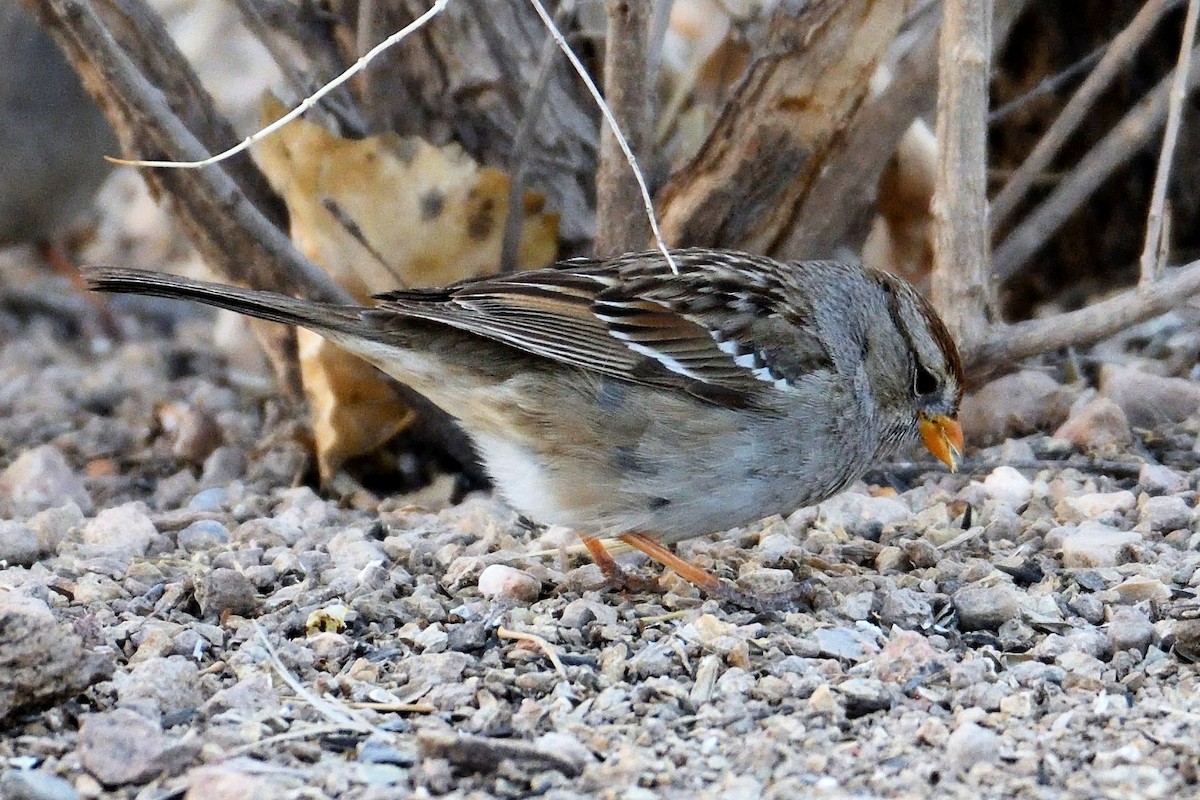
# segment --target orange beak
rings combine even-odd
[[[920,434],[929,451],[948,466],[952,472],[956,471],[964,449],[964,438],[962,430],[957,420],[948,416],[942,415],[930,418],[921,415],[919,423]]]

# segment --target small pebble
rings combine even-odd
[[[177,534],[177,544],[184,551],[196,553],[228,544],[230,539],[229,529],[222,523],[216,520],[200,520],[191,524]]]
[[[241,616],[246,616],[256,611],[261,599],[253,584],[239,571],[229,568],[216,568],[195,580],[195,595],[202,614],[209,618],[227,612]]]
[[[1142,541],[1141,535],[1132,531],[1122,531],[1094,522],[1084,522],[1076,530],[1066,533],[1062,540],[1061,555],[1064,567],[1071,568],[1106,567],[1122,563],[1123,555],[1129,547]]]
[[[1122,607],[1114,610],[1108,625],[1107,631],[1114,652],[1132,650],[1144,655],[1155,638],[1155,630],[1147,615],[1137,607]]]
[[[1186,475],[1164,465],[1146,463],[1139,469],[1138,482],[1140,487],[1147,492],[1153,494],[1173,494],[1181,492],[1188,488],[1188,480]]]
[[[478,584],[479,591],[485,598],[495,600],[508,600],[526,603],[533,603],[541,596],[542,586],[540,580],[524,571],[504,564],[491,564],[480,573]]]
[[[954,593],[952,599],[959,621],[960,628],[964,630],[997,630],[1006,622],[1014,618],[1019,612],[1017,593],[1012,586],[1004,584],[993,586],[966,586]]]
[[[0,564],[26,566],[32,564],[38,559],[40,552],[39,542],[37,533],[22,523],[15,520],[0,520]]]
[[[82,541],[99,552],[120,557],[134,557],[146,555],[152,541],[158,534],[142,503],[127,503],[122,505],[104,509],[99,514],[84,525],[82,532]]]
[[[945,747],[947,760],[952,767],[961,773],[966,773],[978,764],[991,764],[999,760],[1000,739],[996,733],[973,722],[963,723],[949,735]]]
[[[1150,530],[1158,532],[1165,532],[1178,529],[1187,528],[1191,523],[1194,513],[1183,498],[1178,496],[1158,496],[1145,498],[1139,511],[1139,522]]]
[[[0,779],[0,796],[9,800],[77,800],[78,794],[72,784],[62,777],[40,770],[29,770],[9,769]]]
[[[1122,408],[1132,426],[1142,428],[1152,428],[1165,422],[1180,422],[1195,413],[1200,407],[1200,385],[1186,379],[1160,376],[1124,366],[1106,365],[1100,371],[1100,392],[1111,399]]]
[[[991,472],[984,480],[982,484],[986,492],[992,497],[1011,506],[1021,506],[1029,500],[1033,490],[1033,483],[1012,467],[1000,466]]]

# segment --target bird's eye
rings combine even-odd
[[[927,396],[935,393],[939,390],[940,386],[937,378],[922,365],[917,363],[914,378],[914,390],[917,396]]]

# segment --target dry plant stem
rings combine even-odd
[[[604,96],[635,157],[641,157],[649,140],[649,108],[647,79],[647,46],[650,6],[645,0],[605,0],[608,21],[604,58]],[[602,133],[596,184],[596,230],[593,250],[597,257],[608,257],[643,249],[649,238],[649,221],[640,208],[638,182],[613,131],[606,128]]]
[[[771,253],[790,236],[799,210],[808,202],[824,202],[812,192],[831,155],[838,153],[848,124],[867,96],[870,78],[884,57],[911,4],[910,0],[816,0],[803,4],[780,4],[772,15],[762,56],[752,63],[721,112],[715,126],[697,155],[675,174],[659,195],[664,231],[672,243],[739,248]]]
[[[1140,282],[1143,286],[1157,278],[1165,264],[1160,255],[1169,249],[1169,242],[1164,240],[1164,207],[1174,153],[1181,122],[1183,102],[1186,97],[1186,77],[1189,71],[1192,48],[1194,44],[1200,0],[1189,0],[1178,61],[1171,87],[1166,124],[1149,207],[1144,247],[1140,259]]]
[[[365,68],[372,60],[422,27],[442,11],[450,0],[435,0],[434,4],[423,14],[403,29],[394,33],[372,49],[339,75],[308,96],[294,109],[227,150],[206,158],[189,161],[156,160],[144,159],[129,160],[123,159],[117,162],[133,166],[182,169],[195,169],[215,164],[246,150],[254,143],[266,137],[312,108],[325,96],[332,92]]]
[[[670,267],[673,273],[678,274],[678,268],[659,228],[657,217],[644,177],[620,124],[589,74],[545,8],[541,0],[529,0],[531,4],[578,76],[584,83],[606,122],[610,132],[620,148],[637,183],[650,229],[657,247]]]
[[[968,349],[965,353],[969,377],[983,379],[1012,369],[1017,361],[1030,356],[1067,347],[1087,345],[1101,340],[1142,321],[1164,313],[1186,302],[1189,297],[1200,293],[1200,260],[1180,268],[1169,276],[1076,311],[1010,325],[993,325],[984,339]]]
[[[1065,180],[1004,239],[993,254],[993,269],[997,280],[1002,282],[1014,276],[1061,226],[1113,172],[1144,148],[1166,118],[1174,72],[1172,72],[1131,109],[1115,127],[1081,159]],[[1198,48],[1193,48],[1187,83],[1189,92],[1200,82],[1200,62],[1196,57]]]
[[[1042,79],[1037,85],[989,112],[989,125],[994,127],[1025,108],[1032,103],[1056,92],[1085,72],[1090,73],[1110,49],[1110,44],[1102,44],[1094,50],[1058,72]],[[1010,174],[1016,170],[1009,170]]]
[[[931,280],[932,300],[961,348],[983,339],[988,322],[989,284],[987,206],[987,116],[992,17],[990,0],[946,0],[939,49],[939,87],[936,135],[938,143],[937,181],[932,206],[934,225],[934,263]]]
[[[1113,40],[1096,67],[1079,87],[1062,111],[1023,162],[1011,175],[1006,183],[991,202],[991,226],[993,233],[1003,225],[1059,151],[1063,144],[1079,127],[1097,99],[1132,59],[1142,44],[1154,30],[1164,14],[1179,4],[1182,0],[1148,0],[1131,21]]]
[[[527,632],[511,630],[499,625],[497,629],[497,638],[527,642],[537,647],[545,654],[561,677],[566,678],[568,673],[554,648],[545,638]]]

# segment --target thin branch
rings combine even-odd
[[[988,119],[989,125],[994,127],[1023,109],[1034,101],[1058,91],[1080,75],[1095,67],[1109,49],[1110,42],[1100,46],[1057,73],[1043,78],[1037,85],[1006,103],[990,111]]]
[[[411,23],[376,46],[338,76],[307,97],[292,111],[248,137],[237,145],[221,153],[201,160],[181,162],[175,161],[134,160],[107,158],[114,163],[130,166],[181,169],[194,169],[217,163],[246,150],[256,142],[272,134],[313,107],[325,96],[347,81],[364,68],[376,57],[422,27],[443,10],[450,0],[435,0],[433,6]]]
[[[1068,138],[1078,129],[1097,99],[1132,59],[1141,45],[1153,31],[1164,14],[1183,0],[1148,0],[1125,29],[1114,38],[1096,68],[1081,85],[1037,144],[992,201],[991,230],[995,231],[1005,223]]]
[[[1159,82],[1113,129],[1082,158],[1068,177],[1008,235],[995,251],[993,258],[993,268],[996,280],[1003,281],[1015,275],[1062,225],[1096,190],[1114,171],[1128,162],[1131,157],[1143,149],[1166,119],[1174,71]],[[1200,81],[1200,62],[1195,59],[1197,48],[1192,49],[1193,58],[1188,74],[1187,87],[1190,92]]]
[[[604,58],[605,97],[635,154],[644,154],[649,140],[648,88],[646,77],[649,4],[642,0],[605,0],[608,19]],[[606,257],[642,249],[649,236],[644,216],[637,213],[637,181],[624,162],[622,149],[611,131],[602,132],[596,183],[596,231],[593,250],[598,257]]]
[[[931,285],[933,301],[962,348],[982,339],[987,325],[989,287],[987,207],[987,116],[992,12],[990,0],[949,0],[945,3],[939,51],[939,90],[937,108],[938,173],[932,208],[934,220],[934,264]]]
[[[1075,311],[1043,319],[1034,319],[1011,325],[993,325],[985,339],[966,353],[969,373],[979,379],[1003,370],[1019,359],[1050,351],[1097,342],[1139,322],[1164,313],[1184,303],[1193,295],[1200,293],[1200,261],[1194,261],[1165,278]]]
[[[679,275],[678,267],[665,242],[661,233],[648,188],[641,170],[626,138],[612,112],[592,79],[546,10],[541,0],[530,0],[542,21],[554,37],[558,45],[584,83],[605,119],[625,156],[638,184],[647,218],[656,243],[674,274]]]
[[[1192,49],[1194,44],[1200,0],[1190,0],[1187,11],[1178,60],[1169,100],[1167,119],[1149,207],[1144,247],[1140,260],[1140,283],[1144,285],[1156,279],[1161,273],[1164,263],[1159,256],[1169,248],[1169,242],[1164,241],[1163,211],[1173,159],[1182,117],[1183,103],[1186,97],[1186,77],[1189,71]]]

